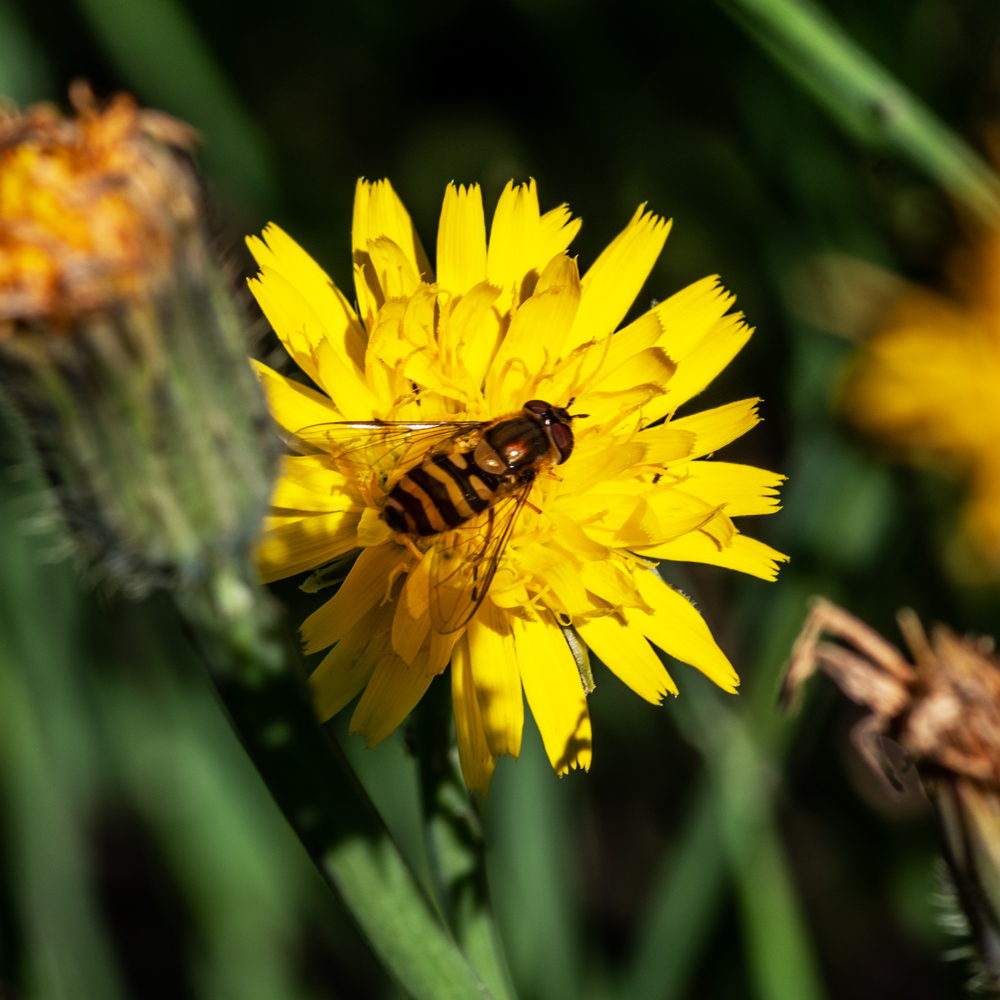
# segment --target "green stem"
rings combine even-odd
[[[181,3],[171,0],[144,0],[139,4],[126,0],[78,0],[78,4],[113,63],[144,102],[157,106],[188,121],[205,135],[203,158],[208,175],[218,186],[217,196],[232,207],[259,210],[273,201],[274,193],[267,150],[258,129]]]
[[[804,0],[718,0],[721,6],[854,137],[865,144],[901,154],[943,186],[947,191],[986,223],[995,225],[1000,214],[1000,179],[978,154],[863,49],[821,8]]]
[[[273,796],[323,875],[342,898],[391,974],[415,1000],[482,1000],[491,996],[447,931],[442,927],[338,746],[317,724],[303,679],[293,668],[295,657],[287,647],[276,604],[252,581],[251,569],[224,567],[201,587],[177,593],[178,606],[194,631],[218,691],[249,754]]]
[[[824,993],[784,847],[774,816],[774,790],[777,772],[773,763],[740,715],[723,707],[717,696],[700,684],[690,684],[685,692],[687,707],[679,716],[683,729],[704,754],[716,800],[722,841],[739,900],[751,973],[759,1000],[820,1000]]]
[[[96,895],[88,841],[100,776],[99,752],[85,684],[81,675],[81,618],[76,592],[64,567],[51,563],[59,539],[53,531],[37,531],[45,517],[47,503],[9,410],[0,402],[0,721],[0,760],[4,813],[5,859],[23,941],[21,962],[8,953],[1,958],[17,967],[23,996],[65,1000],[114,1000],[124,993]]]
[[[622,996],[635,1000],[672,1000],[683,995],[722,907],[726,879],[725,854],[714,791],[709,783],[703,781],[688,810],[678,841],[660,878],[654,886],[645,918],[640,924],[640,936]]]
[[[413,732],[417,744],[420,773],[421,799],[427,849],[433,880],[447,919],[464,951],[497,1000],[512,1000],[513,995],[500,946],[489,894],[485,862],[485,843],[481,821],[457,769],[451,734],[451,705],[450,684],[442,675],[433,682],[415,712]]]

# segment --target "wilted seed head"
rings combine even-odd
[[[875,630],[833,603],[818,597],[793,648],[783,691],[785,704],[793,703],[802,684],[819,669],[828,674],[848,697],[871,711],[853,728],[853,740],[875,769],[900,791],[903,787],[891,747],[894,741],[904,750],[907,763],[915,764],[939,817],[945,853],[969,930],[979,953],[974,977],[982,991],[1000,995],[1000,660],[995,656],[992,638],[960,637],[943,625],[934,626],[929,638],[913,610],[900,610],[898,624],[915,663],[911,664]],[[824,633],[840,641],[823,640]]]
[[[184,153],[196,136],[189,127],[160,113],[138,109],[132,98],[121,94],[100,109],[85,84],[70,90],[77,114],[69,119],[45,104],[0,119],[0,381],[26,422],[79,550],[104,576],[137,590],[198,578],[217,560],[243,556],[252,544],[267,502],[275,459],[265,403],[247,364],[244,327],[226,284],[208,250],[203,232],[198,186]]]

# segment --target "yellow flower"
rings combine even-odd
[[[780,474],[704,459],[757,424],[755,398],[673,420],[676,409],[705,387],[745,344],[751,333],[714,277],[692,284],[615,334],[666,242],[669,224],[641,208],[582,278],[566,249],[580,227],[565,205],[540,215],[535,184],[507,185],[495,210],[488,245],[480,188],[448,185],[440,217],[436,280],[405,208],[388,182],[357,183],[352,236],[357,312],[316,263],[276,225],[247,242],[262,270],[250,287],[291,356],[322,392],[257,365],[277,422],[289,432],[342,420],[494,420],[538,397],[562,408],[575,396],[574,449],[568,461],[536,480],[485,600],[466,627],[443,635],[433,628],[427,556],[452,536],[394,536],[379,514],[385,492],[371,476],[353,475],[328,454],[287,457],[258,555],[266,582],[313,569],[361,547],[360,554],[338,593],[302,626],[307,653],[333,647],[311,678],[319,714],[329,719],[363,690],[351,726],[373,746],[398,727],[449,661],[460,759],[467,786],[485,793],[497,757],[520,754],[524,692],[551,761],[558,774],[591,764],[591,730],[584,683],[563,629],[569,627],[634,691],[654,704],[678,690],[651,644],[698,668],[728,692],[739,680],[697,610],[652,569],[656,559],[705,562],[773,579],[782,554],[738,532],[731,517],[773,512]]]
[[[963,572],[1000,573],[1000,232],[962,250],[953,267],[957,296],[948,297],[914,286],[903,292],[879,331],[861,350],[844,386],[843,412],[854,425],[900,451],[917,464],[945,464],[968,476],[970,494],[962,514],[962,560],[953,567]],[[986,564],[974,567],[966,557],[976,554]]]

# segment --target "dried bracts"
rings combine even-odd
[[[818,669],[828,674],[848,697],[871,711],[853,730],[856,745],[893,787],[901,787],[899,768],[915,765],[939,816],[946,855],[962,908],[982,962],[976,974],[981,986],[1000,991],[1000,666],[990,638],[961,638],[944,625],[934,625],[929,639],[914,612],[903,608],[897,620],[914,662],[909,664],[899,651],[871,628],[830,601],[817,599],[793,650],[782,696],[787,707],[807,678]],[[839,642],[822,639],[824,632]]]

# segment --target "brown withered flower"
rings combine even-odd
[[[0,118],[0,319],[8,337],[15,321],[43,317],[69,330],[80,314],[100,309],[116,301],[144,296],[169,281],[178,242],[194,234],[198,225],[197,191],[177,162],[170,148],[191,149],[197,136],[191,128],[161,113],[139,109],[131,96],[119,93],[102,112],[86,84],[78,81],[70,92],[78,117],[66,118],[53,106],[44,104]],[[198,240],[188,240],[187,252],[197,252]]]
[[[26,423],[79,552],[102,577],[136,590],[204,578],[210,564],[243,557],[253,544],[268,498],[275,459],[265,402],[248,366],[244,323],[205,237],[199,187],[187,155],[197,136],[191,128],[161,113],[140,109],[129,95],[118,95],[102,107],[84,83],[70,89],[76,115],[68,118],[48,104],[0,117],[0,385]]]
[[[849,698],[871,712],[854,727],[852,738],[863,754],[894,788],[901,789],[898,764],[901,754],[891,752],[894,744],[903,750],[904,768],[914,764],[939,817],[946,857],[967,922],[981,960],[976,976],[979,987],[1000,992],[1000,662],[993,652],[993,640],[987,637],[961,638],[945,625],[936,624],[928,637],[916,614],[910,608],[899,611],[898,624],[914,663],[910,664],[895,646],[849,612],[822,598],[816,598],[793,649],[782,692],[784,707],[793,706],[805,681],[819,669],[828,674]]]

